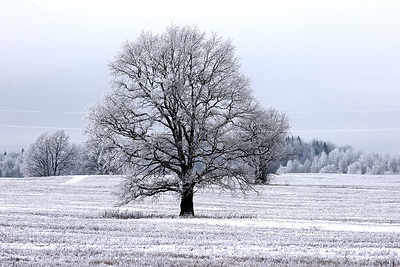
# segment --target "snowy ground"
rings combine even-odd
[[[179,202],[175,195],[165,195],[158,199],[132,204],[118,209],[122,211],[139,212],[144,215],[157,214],[152,218],[123,220],[101,216],[107,211],[116,211],[116,197],[114,193],[121,178],[105,176],[56,177],[24,179],[0,179],[0,266],[238,266],[400,266],[400,176],[368,176],[313,174],[286,174],[275,178],[274,185],[257,187],[259,194],[252,192],[246,196],[208,189],[195,194],[195,211],[200,218],[184,219],[170,216],[178,214]]]

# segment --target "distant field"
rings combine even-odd
[[[208,189],[195,194],[195,212],[200,218],[184,219],[176,217],[179,212],[179,199],[174,195],[164,195],[157,200],[151,199],[119,208],[113,207],[117,200],[114,193],[121,178],[106,176],[33,178],[19,179],[0,179],[0,266],[247,266],[400,266],[400,176],[368,176],[313,174],[289,174],[275,177],[273,186],[257,186],[258,193],[250,192],[246,196]],[[147,218],[135,219],[104,218],[105,213],[138,214]]]

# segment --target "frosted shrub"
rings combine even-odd
[[[337,169],[336,169],[335,165],[331,164],[329,165],[328,165],[324,167],[319,171],[322,173],[337,173]]]

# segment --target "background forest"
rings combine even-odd
[[[268,163],[268,172],[272,174],[277,173],[327,173],[362,174],[382,175],[383,174],[396,174],[400,173],[400,155],[371,153],[365,153],[348,146],[344,146],[340,147],[330,142],[318,140],[306,141],[302,140],[299,136],[290,136],[285,139],[284,153],[281,160]],[[104,156],[104,150],[92,143],[88,142],[81,144],[70,144],[73,154],[70,159],[72,163],[61,173],[64,175],[87,175],[110,174],[120,174],[119,169],[111,168],[107,165],[107,160]],[[22,177],[26,176],[22,170],[26,153],[24,149],[19,152],[5,152],[0,155],[0,177]]]

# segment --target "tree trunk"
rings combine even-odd
[[[267,167],[267,165],[265,162],[261,161],[256,169],[256,178],[255,183],[258,184],[269,184],[269,175]]]
[[[193,187],[194,189],[194,185],[190,184],[188,185],[184,185],[182,189],[181,197],[180,212],[180,217],[194,217],[193,198],[194,192]]]
[[[260,161],[257,165],[255,172],[255,184],[264,184],[264,180],[265,176],[264,178],[263,167],[263,163],[261,159]]]

